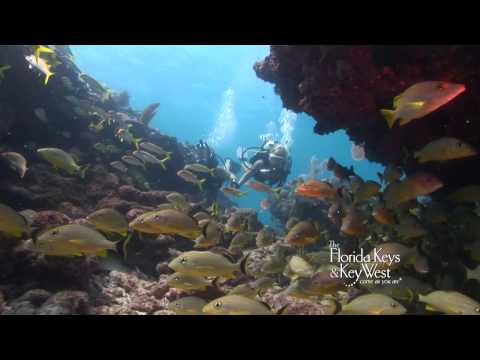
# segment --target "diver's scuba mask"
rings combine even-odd
[[[270,151],[274,149],[275,147],[275,142],[272,140],[268,140],[262,147],[262,149]]]

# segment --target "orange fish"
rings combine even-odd
[[[247,182],[246,181],[245,185],[257,191],[262,192],[272,192],[272,188],[269,186],[261,182],[253,180],[251,180]]]
[[[267,210],[270,206],[269,200],[268,199],[264,199],[260,202],[260,206],[263,210]]]
[[[335,202],[329,207],[328,212],[328,217],[331,222],[336,225],[340,225],[341,223],[341,216],[342,210],[341,205],[337,202]]]
[[[442,81],[424,81],[413,85],[407,89],[401,94],[395,97],[393,101],[394,110],[381,109],[381,113],[385,118],[390,128],[392,128],[396,121],[399,120],[400,126],[404,125],[416,119],[420,119],[448,103],[466,90],[465,85],[461,84],[449,83]]]
[[[238,189],[234,188],[226,187],[224,187],[220,190],[223,192],[228,195],[231,195],[237,197],[242,197],[247,195],[247,192],[243,192]]]
[[[398,183],[392,183],[388,185],[384,192],[384,196],[387,207],[391,208],[414,199],[419,196],[425,196],[443,187],[443,182],[433,175],[423,172],[419,172]]]
[[[337,189],[329,183],[320,181],[315,179],[311,179],[306,181],[297,187],[295,191],[296,194],[305,197],[317,199],[333,199],[337,197]]]
[[[416,196],[416,197],[420,196],[424,196],[429,194],[443,187],[443,183],[438,178],[433,175],[423,172],[419,172],[408,178],[403,182],[409,186],[412,191]]]
[[[349,176],[354,176],[355,174],[352,166],[349,168],[343,166],[337,163],[333,158],[329,158],[326,165],[328,170],[334,173],[335,177],[336,177],[341,180],[348,179]]]
[[[301,221],[292,227],[288,233],[286,237],[286,242],[294,246],[304,246],[313,243],[317,241],[320,235],[318,231],[315,226],[311,223],[307,221]]]
[[[342,220],[342,224],[340,230],[344,234],[352,236],[363,236],[367,234],[368,230],[364,223],[360,215],[355,209],[351,208],[348,211],[346,216]]]
[[[377,207],[373,210],[372,215],[375,220],[381,224],[386,225],[392,225],[396,223],[395,221],[394,214],[389,210],[382,206],[378,206],[380,207]]]

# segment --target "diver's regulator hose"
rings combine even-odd
[[[242,165],[246,171],[248,171],[252,169],[252,167],[247,161],[245,158],[245,154],[250,151],[253,150],[261,150],[264,148],[260,147],[248,147],[243,150],[240,159]]]

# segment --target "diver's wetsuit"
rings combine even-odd
[[[274,167],[269,158],[270,152],[262,149],[255,154],[249,161],[252,165],[243,175],[238,182],[238,186],[242,185],[252,177],[261,182],[271,185],[275,185],[282,186],[285,182],[290,172],[291,166],[291,158],[287,157],[282,163],[281,166]]]

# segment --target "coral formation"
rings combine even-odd
[[[21,180],[5,160],[0,161],[0,196],[2,203],[9,204],[22,214],[32,228],[41,230],[71,223],[86,224],[84,218],[96,209],[114,208],[131,220],[144,212],[153,210],[162,203],[168,203],[165,196],[173,191],[192,195],[191,201],[201,200],[194,185],[180,181],[176,173],[189,161],[202,160],[195,146],[182,144],[175,139],[150,128],[148,124],[154,116],[158,104],[153,104],[142,113],[130,108],[128,92],[113,92],[82,72],[74,63],[68,46],[55,46],[54,73],[45,85],[38,72],[28,66],[25,58],[30,52],[30,46],[15,46],[1,45],[0,50],[0,63],[11,65],[0,82],[0,152],[11,151],[23,154],[28,163],[28,170]],[[87,313],[91,311],[85,304],[93,303],[95,283],[104,283],[105,291],[118,282],[130,292],[142,293],[145,283],[134,275],[114,273],[105,279],[92,281],[91,275],[99,269],[94,259],[60,258],[43,258],[31,252],[32,240],[23,242],[1,234],[2,268],[0,308],[6,313]],[[151,276],[157,276],[156,265],[169,259],[168,246],[185,247],[185,240],[159,235],[160,241],[153,238],[134,239],[129,245],[126,263],[133,268],[138,268]],[[149,142],[155,144],[171,154],[171,158],[162,166],[147,166],[145,171],[129,168],[128,172],[119,171],[110,164],[125,154],[132,154],[136,149],[135,141]],[[53,168],[38,156],[37,149],[47,147],[61,148],[73,155],[80,166],[86,168],[84,178]],[[135,311],[146,313],[165,310],[156,300],[146,308],[141,304],[145,299],[132,300],[135,304],[119,310],[99,310],[99,313],[131,313]],[[205,187],[211,203],[222,183],[211,177]],[[232,204],[228,199],[223,198],[223,205]]]
[[[275,90],[281,97],[284,107],[296,112],[304,112],[316,119],[315,133],[326,134],[343,128],[355,144],[365,143],[366,158],[381,163],[403,165],[409,174],[419,168],[428,170],[441,178],[447,185],[446,189],[453,189],[471,182],[480,182],[480,174],[469,171],[479,166],[478,158],[465,159],[451,164],[421,166],[411,157],[406,157],[406,153],[412,154],[434,139],[446,136],[459,138],[479,148],[480,144],[480,125],[475,119],[480,112],[478,101],[479,72],[476,64],[480,56],[480,48],[475,46],[384,46],[332,45],[311,46],[272,45],[270,55],[255,64],[254,69],[261,79],[275,84]],[[404,126],[389,129],[379,110],[392,107],[393,98],[415,83],[429,80],[436,80],[464,84],[468,90],[445,107],[420,120],[412,122]]]

